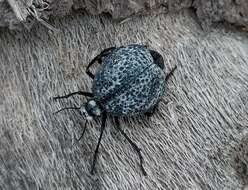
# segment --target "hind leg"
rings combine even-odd
[[[145,116],[151,117],[155,112],[158,108],[158,104],[155,105],[155,106],[143,114],[145,114]]]
[[[173,66],[175,67],[166,75],[165,79],[166,83],[170,77],[174,74],[174,72],[177,68],[177,66]]]
[[[164,67],[165,69],[164,62],[162,55],[158,53],[158,52],[153,50],[149,50],[151,55],[152,55],[153,59],[155,64],[159,66],[163,71]]]
[[[156,105],[146,112],[143,114],[146,116],[151,117],[155,112],[159,110],[159,101]],[[164,104],[167,105],[168,103],[168,101],[165,101]]]
[[[140,167],[143,174],[144,175],[146,176],[147,174],[143,166],[143,158],[141,154],[141,149],[136,145],[137,144],[133,142],[122,129],[121,130],[120,123],[118,117],[114,117],[116,124],[117,128],[121,133],[127,140],[128,142],[136,152],[138,154],[140,162]]]

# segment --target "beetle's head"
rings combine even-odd
[[[92,120],[93,118],[101,115],[101,110],[99,106],[100,105],[97,105],[96,101],[92,100],[89,100],[89,101],[84,104],[84,105],[80,107],[80,113],[88,120]]]

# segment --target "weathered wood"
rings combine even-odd
[[[18,0],[7,0],[13,11],[16,16],[17,19],[21,22],[27,21],[26,20],[27,16],[29,15],[28,12],[27,7],[28,9],[28,2],[26,1],[22,2],[24,1]]]
[[[210,0],[195,0],[193,3],[196,10],[196,13],[198,17],[202,24],[209,25],[213,23],[225,22],[243,26],[248,27],[248,1],[246,0],[218,0],[214,1]]]
[[[26,21],[27,16],[30,15],[31,17],[24,25],[31,27],[32,23],[30,25],[30,19],[32,19],[32,14],[29,14],[29,9],[37,13],[38,19],[33,18],[34,22],[40,22],[41,19],[46,20],[51,17],[64,16],[69,14],[76,10],[89,13],[94,15],[98,15],[103,13],[107,13],[117,20],[129,18],[130,16],[137,15],[159,14],[178,11],[187,8],[193,8],[198,18],[204,29],[209,27],[213,23],[225,22],[246,27],[248,27],[248,0],[219,0],[215,1],[209,0],[124,0],[126,1],[118,0],[48,0],[8,0],[9,3],[13,11],[12,15],[4,15],[4,17],[0,17],[0,25],[9,26],[17,25],[16,28],[21,27],[20,22]],[[5,7],[4,11],[9,11],[10,7]],[[1,0],[0,2],[0,15],[1,11]],[[12,18],[16,16],[16,20]]]
[[[51,23],[62,32],[55,34],[49,33],[45,27],[41,25],[36,26],[30,33],[17,33],[6,31],[0,31],[0,169],[0,189],[112,189],[241,189],[243,185],[241,180],[232,167],[233,154],[229,154],[229,144],[238,144],[239,140],[247,130],[248,122],[247,96],[248,92],[248,39],[246,34],[220,29],[214,29],[210,34],[203,33],[188,12],[182,12],[178,15],[163,15],[147,17],[134,18],[122,24],[114,22],[106,17],[89,16],[80,14],[54,21]],[[141,147],[144,158],[144,166],[148,174],[147,178],[142,176],[138,163],[138,158],[136,154],[116,129],[112,119],[107,120],[107,125],[100,148],[100,153],[96,167],[97,171],[94,177],[89,174],[93,154],[99,134],[99,122],[89,124],[85,136],[80,142],[76,144],[76,137],[80,136],[85,122],[77,112],[69,111],[53,115],[56,110],[67,105],[79,105],[85,102],[84,98],[76,97],[66,101],[54,102],[51,97],[79,90],[90,90],[92,82],[84,72],[87,64],[96,54],[106,47],[123,45],[132,43],[143,43],[160,52],[164,57],[167,73],[175,64],[179,67],[169,82],[167,93],[160,105],[159,111],[150,120],[144,117],[121,120],[122,127],[130,137],[134,141]]]

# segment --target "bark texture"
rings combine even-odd
[[[230,157],[232,162],[232,164],[236,171],[239,177],[242,179],[243,183],[247,185],[248,187],[248,135],[246,132],[243,137],[242,137],[237,145],[233,147],[233,148],[231,151],[232,157]]]
[[[103,13],[108,13],[115,19],[124,19],[134,15],[140,15],[155,14],[172,12],[187,8],[194,8],[196,15],[201,23],[206,28],[208,27],[213,23],[225,22],[248,27],[248,0],[219,0],[215,1],[209,0],[139,0],[127,0],[123,1],[117,0],[0,0],[0,14],[2,14],[0,18],[0,26],[9,26],[11,29],[20,28],[20,22],[25,26],[30,28],[35,22],[48,19],[55,16],[63,16],[67,15],[71,12],[78,10],[96,15]]]
[[[54,20],[52,24],[61,31],[57,33],[48,32],[46,27],[35,25],[29,34],[1,29],[0,36],[0,162],[0,189],[72,189],[95,190],[170,189],[243,189],[247,178],[247,146],[248,106],[248,38],[246,34],[219,28],[213,29],[209,34],[203,33],[187,10],[177,14],[173,14],[134,18],[124,23],[117,23],[105,16],[90,16],[79,13],[72,16]],[[80,135],[85,122],[76,111],[67,111],[54,115],[53,112],[65,106],[80,105],[85,102],[85,98],[77,97],[55,103],[51,97],[79,90],[90,90],[92,82],[85,72],[86,64],[103,49],[112,46],[119,46],[131,43],[143,43],[163,54],[167,73],[176,64],[178,69],[167,85],[167,92],[160,104],[159,110],[153,117],[127,118],[121,120],[122,127],[130,137],[142,150],[147,177],[142,176],[138,163],[138,156],[117,130],[112,119],[108,119],[102,142],[94,176],[89,174],[93,154],[99,134],[100,121],[89,123],[84,137],[78,144],[76,140]]]
[[[196,13],[201,22],[205,25],[211,25],[211,23],[222,22],[226,22],[234,24],[248,27],[248,1],[246,0],[214,0],[216,1],[208,0],[195,0],[194,2],[194,6],[196,10]]]

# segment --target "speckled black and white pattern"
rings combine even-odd
[[[117,48],[109,55],[103,59],[103,63],[97,72],[94,80],[92,90],[94,95],[94,99],[100,103],[104,110],[113,115],[119,116],[126,115],[133,115],[143,113],[155,106],[163,95],[165,90],[165,76],[162,70],[155,64],[149,50],[145,46],[139,45],[129,45],[129,46]]]

